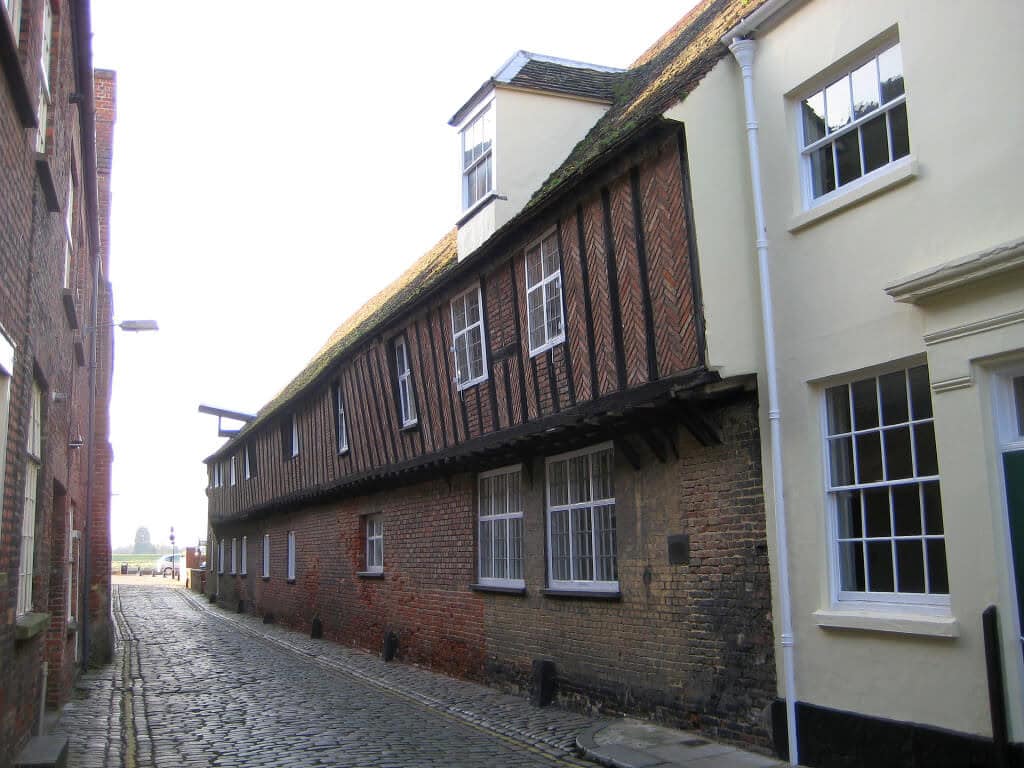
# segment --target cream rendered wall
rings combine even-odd
[[[763,345],[761,333],[759,288],[753,230],[753,215],[742,100],[742,85],[738,69],[730,59],[723,59],[686,98],[664,113],[664,117],[681,122],[685,129],[691,183],[694,223],[705,322],[708,366],[725,377],[760,371],[763,367]]]
[[[760,32],[754,72],[776,316],[786,494],[790,536],[798,699],[814,704],[985,735],[990,733],[980,615],[983,607],[1001,597],[1002,624],[1011,620],[997,483],[993,483],[991,417],[984,370],[973,387],[933,394],[951,590],[951,621],[864,614],[844,621],[832,615],[821,410],[823,388],[833,380],[894,363],[932,361],[933,353],[922,340],[929,327],[927,310],[895,302],[883,292],[886,285],[911,273],[1020,236],[1024,231],[1020,135],[1024,111],[1019,95],[1024,56],[1017,37],[1024,26],[1024,5],[1014,0],[988,0],[978,3],[924,3],[914,0],[813,0]],[[796,99],[817,74],[895,26],[902,45],[912,152],[918,171],[910,181],[793,232],[790,225],[803,208],[799,174]],[[1014,739],[1023,739],[1019,653],[1004,660],[1009,670]],[[1024,303],[1019,287],[1010,298],[980,297],[965,314],[997,314],[996,305]],[[1004,352],[1024,349],[1019,326],[999,338]],[[865,624],[873,629],[825,628],[824,624]],[[932,385],[941,378],[933,361]]]
[[[607,104],[523,91],[497,86],[493,103],[495,127],[495,138],[492,170],[496,192],[500,197],[485,206],[458,229],[458,258],[465,258],[499,228],[521,211],[532,195],[568,155],[573,148],[608,109]]]

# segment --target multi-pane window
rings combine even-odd
[[[247,536],[243,536],[241,540],[240,570],[242,576],[247,576],[247,552],[248,548],[247,543]]]
[[[287,460],[299,456],[299,436],[297,415],[294,413],[289,413],[283,418],[280,429],[282,450],[283,459]]]
[[[219,540],[218,555],[218,574],[224,574],[225,550],[225,544],[223,539]]]
[[[22,0],[3,0],[4,7],[11,25],[14,40],[16,44],[19,42],[20,34],[20,29]]]
[[[67,544],[67,559],[65,572],[66,580],[67,610],[67,622],[73,621],[75,617],[75,606],[77,599],[74,582],[76,558],[75,545],[79,534],[74,528],[74,516],[75,508],[72,503],[68,507]]]
[[[809,200],[817,199],[909,154],[909,133],[900,44],[896,43],[843,75],[826,87],[801,101],[802,155]]]
[[[74,245],[73,215],[74,205],[74,186],[73,179],[69,177],[65,216],[65,232],[66,240],[65,244],[64,263],[63,288],[68,289],[71,287],[71,264]]]
[[[232,537],[231,542],[231,555],[230,574],[235,575],[237,572],[237,539]]]
[[[492,583],[521,587],[523,583],[523,516],[521,496],[521,472],[519,467],[496,470],[481,474],[478,481],[479,547],[479,579],[482,584]]]
[[[383,517],[379,515],[373,515],[365,518],[366,549],[365,554],[365,571],[371,573],[383,573]]]
[[[333,390],[334,411],[335,419],[335,433],[337,448],[337,452],[340,454],[347,452],[349,448],[347,432],[347,426],[344,399],[344,394],[342,389],[340,383],[335,383]]]
[[[535,354],[564,340],[564,335],[560,265],[557,237],[554,231],[526,250],[526,280],[528,328],[530,353]]]
[[[245,445],[244,450],[243,471],[245,480],[253,478],[256,474],[256,463],[255,446],[250,442]]]
[[[262,562],[262,578],[270,578],[270,534],[268,533],[263,535]]]
[[[485,367],[486,363],[483,339],[484,332],[481,293],[478,285],[453,300],[451,305],[453,332],[453,348],[455,357],[457,383],[459,390],[486,379]]]
[[[49,0],[44,0],[42,5],[43,13],[41,29],[42,38],[39,65],[40,76],[39,95],[37,109],[37,120],[38,124],[36,142],[36,151],[41,153],[46,151],[46,134],[48,110],[51,99],[50,84],[50,67],[52,32],[52,11]]]
[[[398,337],[394,343],[399,406],[401,419],[403,427],[410,426],[417,423],[417,414],[411,369],[409,364],[407,346],[404,338]]]
[[[470,208],[493,190],[492,153],[494,132],[493,107],[489,104],[461,133],[462,145],[463,203],[464,210]]]
[[[551,585],[572,588],[618,590],[617,555],[617,538],[614,485],[614,457],[611,445],[595,447],[547,459],[547,506],[549,570]]]
[[[829,468],[828,493],[831,507],[833,548],[838,599],[891,600],[897,597],[901,602],[946,603],[949,590],[934,426],[927,366],[923,365],[828,388],[826,392],[826,457]]]
[[[295,581],[296,567],[296,544],[294,531],[289,531],[287,535],[287,579],[290,581]]]
[[[38,385],[33,382],[30,404],[29,422],[26,446],[28,457],[25,470],[24,500],[20,549],[19,574],[19,583],[16,613],[20,615],[32,611],[32,585],[34,569],[35,530],[36,524],[38,479],[41,462],[42,434],[42,392]]]

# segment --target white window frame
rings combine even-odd
[[[26,437],[26,452],[24,498],[21,538],[19,556],[19,578],[16,615],[22,615],[32,610],[36,524],[38,508],[38,492],[39,476],[42,460],[42,391],[37,382],[33,382],[30,396],[28,433]]]
[[[527,337],[531,358],[564,342],[566,335],[564,293],[561,278],[561,258],[556,230],[553,228],[524,249],[524,270],[527,325]],[[531,296],[540,294],[543,313],[543,341],[534,347],[534,329],[530,305]],[[548,286],[557,282],[559,320],[560,330],[557,334],[549,335],[549,326],[553,315],[549,315],[549,300],[547,296]],[[553,243],[558,267],[553,271],[544,275],[544,256],[548,252],[545,247],[549,242]],[[541,275],[532,275],[530,267],[530,252],[540,249]]]
[[[248,549],[247,544],[247,536],[242,536],[241,539],[240,568],[240,575],[247,576],[247,553]]]
[[[574,502],[569,503],[554,505],[551,498],[552,468],[555,464],[566,462],[566,480],[568,483],[570,460],[584,456],[593,456],[608,452],[610,480],[614,494],[615,457],[613,442],[604,443],[546,458],[545,469],[545,498],[546,550],[549,587],[556,590],[606,592],[619,592],[618,567],[618,520],[614,517],[612,564],[616,579],[598,579],[597,575],[600,569],[599,558],[598,530],[595,524],[595,514],[597,510],[612,509],[612,515],[616,515],[616,500],[614,496],[594,499],[593,464],[588,462],[588,474],[590,485],[589,500]],[[572,578],[575,565],[575,527],[572,514],[589,508],[591,568],[595,578],[589,579]],[[555,575],[554,551],[552,524],[553,513],[564,512],[568,514],[568,553],[570,573],[570,579],[558,579]]]
[[[462,206],[463,211],[469,211],[488,199],[496,191],[496,167],[494,149],[496,134],[495,100],[491,99],[480,107],[466,122],[460,133],[460,155]],[[470,131],[486,122],[490,130],[490,145],[478,157],[466,162],[466,141]],[[469,184],[471,173],[489,163],[490,171],[490,185],[478,196],[471,199]]]
[[[38,125],[36,139],[36,151],[43,154],[46,150],[46,135],[48,112],[51,101],[50,74],[50,65],[52,42],[53,15],[50,0],[43,0],[42,7],[42,20],[41,29],[42,35],[39,65],[40,80],[39,97],[37,108],[37,119]]]
[[[365,573],[383,574],[383,559],[384,537],[383,515],[375,514],[364,517],[365,537]]]
[[[66,618],[69,623],[75,620],[76,593],[74,581],[76,570],[75,543],[81,535],[74,528],[75,509],[74,504],[68,504],[67,550],[66,579],[67,614]]]
[[[414,426],[418,423],[418,417],[411,369],[408,352],[408,344],[403,336],[397,336],[394,341],[399,408],[403,428]]]
[[[450,306],[452,324],[453,340],[452,353],[453,351],[456,384],[459,391],[487,380],[488,373],[484,310],[481,290],[479,284],[454,297]],[[474,333],[478,338],[481,352],[479,373],[473,376],[471,352]],[[478,318],[476,322],[469,322],[469,299],[475,295]],[[460,329],[457,324],[456,307],[461,303],[464,326]],[[460,354],[465,358],[468,375],[464,381],[460,365]]]
[[[232,537],[231,542],[231,552],[230,575],[237,575],[237,538]]]
[[[294,530],[288,532],[287,537],[287,580],[293,582],[296,580],[296,535]]]
[[[265,533],[263,537],[262,566],[262,578],[270,578],[270,566],[271,562],[270,553],[270,533]]]
[[[906,92],[882,104],[880,97],[878,107],[855,119],[852,113],[850,122],[833,132],[828,132],[826,115],[826,135],[807,144],[802,107],[802,102],[817,95],[844,78],[852,78],[852,74],[871,61],[877,63],[878,57],[894,48],[900,48],[900,41],[896,33],[885,35],[884,39],[844,59],[844,65],[840,67],[833,66],[813,79],[814,86],[801,89],[793,105],[797,128],[797,138],[803,208],[809,210],[845,196],[875,179],[882,177],[914,160],[912,151],[898,158],[892,157],[893,139],[891,120],[886,118],[887,147],[891,158],[888,162],[843,184],[839,184],[838,162],[833,151],[833,176],[837,187],[815,198],[812,165],[812,153],[827,146],[834,146],[837,141],[846,135],[857,134],[862,172],[864,167],[864,146],[860,128],[882,115],[887,115],[907,103]]]
[[[347,422],[345,408],[344,393],[340,381],[334,384],[333,390],[335,413],[335,433],[337,449],[338,455],[348,453],[349,445],[347,431]]]
[[[3,5],[8,17],[12,30],[14,41],[17,46],[20,42],[20,34],[21,16],[22,0],[4,0]]]
[[[934,424],[934,405],[931,401],[930,381],[927,389],[932,413],[931,417],[915,418],[910,403],[910,370],[926,366],[922,363],[909,363],[899,366],[887,366],[874,372],[858,373],[828,381],[821,391],[820,420],[823,451],[823,463],[830,574],[830,590],[833,607],[845,609],[911,611],[938,616],[950,616],[950,595],[946,593],[880,592],[866,591],[869,584],[868,566],[864,566],[865,591],[843,590],[842,585],[839,526],[837,496],[842,493],[894,488],[917,485],[921,494],[925,483],[937,483],[941,501],[941,474],[918,475],[916,471],[918,456],[916,449],[915,426]],[[882,477],[887,473],[884,432],[892,432],[906,427],[910,428],[912,461],[915,466],[913,477],[860,483],[858,479],[856,445],[851,448],[854,471],[854,484],[832,485],[830,441],[880,434]],[[858,429],[853,422],[852,384],[874,378],[876,386],[876,407],[881,410],[880,378],[901,371],[905,372],[909,421],[882,425],[880,416],[878,426]],[[890,535],[886,537],[868,537],[862,511],[861,536],[846,537],[844,541],[890,541],[893,551],[892,571],[895,588],[899,579],[895,545],[897,541],[918,540],[923,541],[942,541],[945,548],[945,521],[942,534],[928,534],[923,524],[920,535],[897,535],[894,525],[894,512],[890,501]],[[830,434],[828,389],[845,385],[850,391],[851,431]],[[945,577],[949,580],[948,554],[946,549],[947,572]],[[928,582],[927,557],[925,559],[925,577]]]
[[[524,570],[524,559],[525,526],[522,493],[522,464],[517,464],[479,473],[477,483],[478,583],[482,585],[525,589]],[[494,512],[495,494],[485,491],[485,486],[500,476],[505,478],[504,512]],[[499,560],[506,561],[505,572],[510,575],[500,577],[484,574],[489,570],[494,571],[493,565],[490,569],[486,566],[485,554],[489,551],[491,564]],[[512,529],[517,522],[519,527],[518,546],[513,542]],[[494,536],[496,527],[504,527],[504,539]],[[518,569],[513,568],[513,561],[518,561]],[[517,490],[513,493],[512,489],[513,479]],[[511,575],[518,570],[518,577]]]
[[[252,454],[253,447],[251,443],[246,443],[243,450],[243,478],[247,480],[254,478]]]
[[[237,456],[233,454],[230,458],[229,469],[229,483],[233,488],[237,483]]]
[[[11,385],[14,367],[14,346],[0,330],[0,501],[4,498],[4,491],[6,471],[7,438],[8,434],[11,392]]]
[[[223,539],[220,539],[218,543],[218,574],[222,576],[225,572],[225,543]]]
[[[69,174],[65,219],[65,233],[66,237],[64,261],[63,289],[71,289],[71,279],[72,257],[74,245],[73,227],[74,195],[74,181],[73,176]]]

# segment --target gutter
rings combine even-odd
[[[753,67],[756,41],[743,37],[753,32],[759,25],[789,4],[791,0],[770,0],[743,20],[722,39],[734,56],[742,72],[746,129],[755,220],[756,244],[761,302],[770,434],[770,454],[779,590],[779,606],[787,732],[789,763],[795,766],[799,760],[796,716],[795,649],[792,616],[787,520],[785,503],[783,457],[773,309],[769,260],[769,244],[764,209],[764,197],[759,150],[758,124],[753,89]]]

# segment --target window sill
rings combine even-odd
[[[906,612],[887,612],[876,610],[851,610],[819,609],[813,615],[818,626],[824,629],[855,630],[881,632],[928,637],[951,638],[959,637],[959,623],[953,616],[936,616]]]
[[[621,592],[617,591],[582,590],[549,588],[541,590],[541,594],[547,597],[607,601],[621,601],[622,597]]]
[[[486,374],[478,378],[469,381],[465,383],[457,383],[457,391],[461,392],[471,388],[488,380],[488,376]]]
[[[54,213],[60,212],[60,203],[58,199],[54,178],[47,154],[46,153],[36,152],[36,167],[46,202],[48,211]]]
[[[522,596],[526,594],[526,590],[525,586],[505,586],[476,583],[472,583],[470,586],[471,591],[480,592],[514,595]]]
[[[69,637],[77,632],[79,627],[77,620],[72,619],[67,622],[67,633]]]
[[[286,583],[292,585],[296,584],[296,579],[292,578],[293,579],[286,579]]]
[[[384,571],[361,571],[356,573],[356,577],[357,576],[362,579],[384,579]]]
[[[872,177],[847,190],[840,190],[836,196],[813,206],[809,209],[797,214],[790,219],[787,228],[790,233],[796,233],[822,220],[868,200],[882,193],[913,180],[920,174],[919,164],[912,154],[897,161]]]
[[[42,633],[48,625],[51,617],[50,613],[30,612],[17,617],[15,631],[15,640],[18,642],[24,642]]]
[[[340,457],[345,456],[347,456],[350,452],[350,448],[347,447],[341,450],[338,450],[336,455]]]
[[[456,226],[460,227],[469,221],[478,213],[489,204],[500,197],[496,191],[491,191],[485,195],[464,212],[456,222]]]
[[[23,70],[18,55],[18,44],[14,37],[13,31],[6,14],[0,12],[0,34],[3,38],[0,42],[0,66],[3,70],[8,83],[14,106],[24,128],[35,128],[37,124],[34,101],[30,94]]]
[[[403,423],[399,431],[402,432],[410,432],[417,431],[420,425],[418,419],[407,423]]]
[[[79,325],[73,292],[68,288],[63,288],[61,296],[64,310],[69,327],[73,330],[79,330]]]
[[[263,576],[262,575],[261,580],[265,582],[269,582],[270,581],[270,577],[268,576]]]
[[[565,333],[554,339],[535,349],[531,349],[528,357],[533,358],[556,347],[565,342]]]

